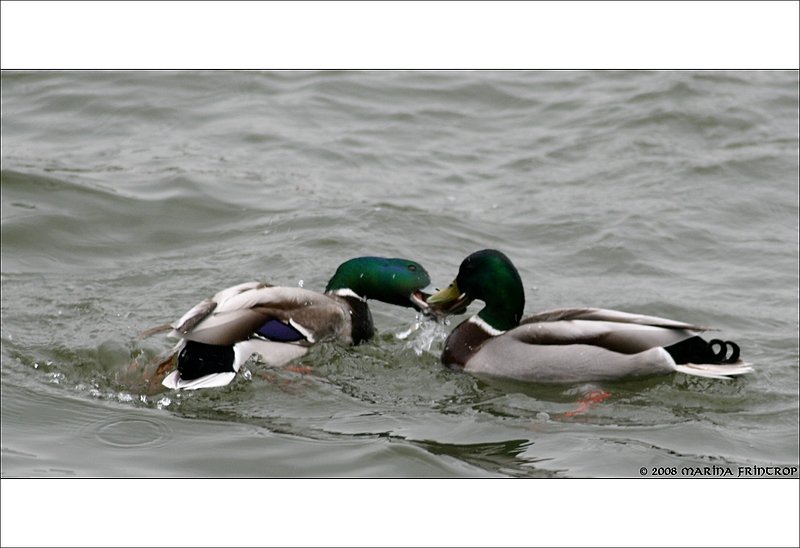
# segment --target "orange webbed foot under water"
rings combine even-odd
[[[578,406],[576,409],[563,413],[562,417],[572,417],[583,414],[597,404],[602,402],[609,398],[611,394],[603,390],[591,390],[578,401]]]

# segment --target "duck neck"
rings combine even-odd
[[[488,301],[483,309],[477,314],[477,318],[483,321],[489,329],[490,333],[492,330],[503,332],[518,326],[521,319],[524,306],[524,294],[514,294],[511,298]]]
[[[334,296],[345,303],[349,309],[350,313],[351,334],[352,344],[357,345],[372,338],[375,332],[371,312],[365,299],[361,297],[351,290],[347,289],[339,289],[326,292],[330,295]]]
[[[459,288],[468,295],[485,303],[485,307],[477,315],[495,330],[505,331],[516,327],[521,319],[525,304],[525,296],[522,282],[518,271],[506,256],[497,251],[473,253],[474,260],[466,259],[460,270],[456,280]]]
[[[463,322],[450,334],[445,343],[445,347],[441,357],[442,363],[450,367],[463,369],[469,360],[481,347],[489,339],[504,332],[497,330],[476,315]]]

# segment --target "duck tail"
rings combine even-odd
[[[221,387],[230,384],[236,376],[236,372],[231,372],[215,373],[203,376],[196,379],[186,380],[181,378],[179,371],[175,370],[162,380],[162,385],[169,389],[178,390],[194,390],[204,388]]]
[[[746,374],[754,371],[751,364],[741,361],[734,364],[676,364],[675,370],[688,375],[718,379],[730,379],[735,376]]]
[[[186,341],[177,351],[177,368],[164,378],[161,384],[170,389],[192,390],[196,389],[226,386],[234,379],[241,363],[237,358],[234,347],[226,345],[214,345],[190,341]],[[166,361],[162,364],[168,369],[172,361]]]
[[[674,370],[689,375],[708,378],[725,379],[753,372],[752,366],[740,359],[740,348],[735,342],[714,339],[708,342],[698,336],[694,336],[671,345],[664,347],[675,363]]]

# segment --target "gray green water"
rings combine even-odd
[[[798,455],[798,72],[396,72],[3,72],[2,77],[2,476],[402,476],[638,477],[640,467],[797,466]],[[717,327],[725,338],[736,340],[757,372],[732,382],[673,376],[599,385],[541,386],[490,383],[442,368],[437,357],[449,327],[426,324],[407,340],[396,336],[414,322],[414,312],[376,303],[372,308],[380,335],[357,349],[322,345],[304,359],[312,375],[253,366],[230,387],[199,392],[145,394],[126,371],[132,359],[153,356],[171,344],[163,339],[136,340],[141,330],[175,319],[196,302],[223,287],[254,279],[321,290],[339,262],[359,254],[403,256],[422,262],[439,288],[451,281],[463,256],[487,246],[501,249],[514,260],[526,285],[527,313],[560,306],[596,306],[652,314]],[[582,396],[600,388],[611,397],[573,415]]]

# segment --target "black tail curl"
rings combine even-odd
[[[725,363],[730,364],[738,361],[740,354],[740,349],[738,345],[731,341],[723,341],[719,339],[714,339],[708,342],[709,349],[713,352],[715,357],[719,360],[719,363]],[[713,350],[716,345],[720,345],[720,349],[716,352]],[[730,347],[730,355],[728,355],[728,350]]]
[[[719,339],[713,339],[707,342],[699,336],[694,336],[664,348],[671,356],[677,364],[684,364],[688,363],[701,364],[732,364],[738,362],[740,355],[740,349],[738,345],[731,341],[723,341]]]

